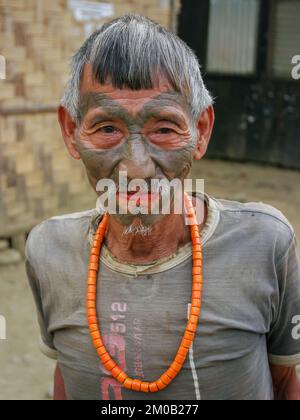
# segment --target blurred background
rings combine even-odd
[[[112,18],[130,12],[145,14],[175,32],[189,44],[199,57],[206,83],[215,98],[216,124],[207,157],[194,166],[193,176],[205,179],[205,190],[212,196],[242,201],[262,201],[280,209],[292,223],[299,238],[300,232],[300,129],[299,120],[300,98],[300,33],[300,0],[116,0],[106,1],[54,0],[0,0],[0,332],[0,399],[51,399],[54,363],[42,355],[38,348],[38,331],[34,306],[26,279],[23,260],[26,235],[35,224],[53,215],[85,210],[95,206],[95,197],[89,186],[81,163],[70,159],[64,147],[57,124],[56,109],[68,76],[68,60],[91,32]]]

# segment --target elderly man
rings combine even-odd
[[[27,272],[37,306],[42,338],[42,349],[48,356],[57,358],[55,381],[55,398],[112,400],[163,399],[286,399],[300,398],[300,388],[295,367],[300,361],[299,319],[300,311],[300,272],[294,232],[290,224],[279,211],[261,203],[241,203],[211,198],[204,193],[185,199],[187,216],[193,220],[190,227],[183,214],[174,212],[174,195],[170,213],[124,214],[120,210],[131,198],[132,190],[116,193],[118,211],[114,214],[105,213],[101,208],[52,218],[34,228],[27,241]],[[188,176],[193,160],[199,160],[205,155],[214,123],[212,99],[203,83],[197,60],[192,51],[177,37],[143,16],[128,15],[108,23],[90,36],[73,58],[70,81],[58,112],[63,138],[69,153],[76,159],[82,159],[91,185],[96,192],[99,180],[110,179],[118,185],[119,173],[126,172],[129,181],[140,179],[149,184],[153,180],[184,180]],[[194,209],[198,203],[203,206],[202,221],[196,224]],[[150,193],[145,196],[152,202],[158,197]]]

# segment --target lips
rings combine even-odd
[[[132,198],[132,204],[145,207],[151,206],[151,202],[152,203],[156,202],[159,199],[160,195],[159,193],[146,193],[135,191],[133,193],[132,191],[125,193],[117,192],[117,198],[119,202],[128,203]]]

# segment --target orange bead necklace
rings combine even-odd
[[[96,305],[97,287],[97,279],[99,267],[99,259],[102,243],[104,239],[107,227],[109,215],[107,213],[103,216],[93,240],[93,245],[91,249],[88,276],[87,299],[87,318],[90,331],[94,346],[101,360],[105,367],[118,382],[125,388],[141,392],[156,392],[167,387],[178,374],[181,370],[194,339],[200,314],[202,301],[202,251],[199,228],[191,198],[185,193],[185,202],[186,214],[190,221],[190,228],[193,250],[192,289],[192,300],[190,312],[184,335],[175,358],[167,370],[156,381],[150,382],[145,382],[138,379],[132,379],[122,370],[112,358],[108,352],[102,340],[98,324]]]

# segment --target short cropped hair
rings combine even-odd
[[[199,63],[193,51],[179,37],[143,15],[129,14],[111,21],[104,25],[90,36],[71,59],[70,79],[67,84],[61,103],[68,111],[73,119],[78,122],[80,121],[79,105],[80,101],[80,85],[85,64],[90,63],[93,77],[97,82],[103,85],[109,80],[115,88],[126,88],[134,90],[156,88],[160,77],[165,77],[174,90],[182,94],[190,108],[194,118],[198,117],[202,111],[212,104],[213,100],[205,86],[202,77]]]

